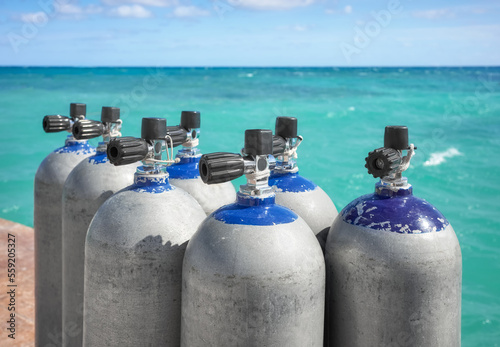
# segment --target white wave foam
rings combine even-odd
[[[13,205],[13,206],[2,209],[2,213],[7,213],[19,210],[19,206],[17,205]]]
[[[430,157],[423,165],[426,166],[434,166],[439,165],[447,160],[445,159],[463,155],[463,153],[459,152],[457,149],[452,147],[443,152],[440,152],[432,153]]]

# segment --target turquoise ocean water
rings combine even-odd
[[[178,124],[181,110],[199,110],[202,114],[201,150],[206,153],[213,151],[239,151],[243,144],[243,131],[248,128],[274,128],[275,117],[289,115],[299,117],[299,133],[305,137],[299,151],[299,165],[301,174],[317,183],[329,194],[339,210],[356,197],[373,191],[376,180],[365,172],[364,159],[369,151],[382,146],[385,125],[408,125],[411,141],[419,148],[406,175],[414,188],[414,193],[435,205],[452,223],[461,244],[463,256],[462,346],[500,346],[500,67],[466,68],[105,68],[0,68],[0,217],[33,226],[33,179],[39,164],[50,151],[63,145],[66,134],[45,134],[42,129],[42,116],[49,114],[69,115],[69,102],[87,102],[87,116],[92,119],[99,119],[101,105],[122,107],[123,135],[140,136],[141,117],[166,117],[169,125]]]

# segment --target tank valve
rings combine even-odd
[[[82,120],[76,123],[73,128],[72,131],[74,137],[79,140],[86,139],[91,139],[96,137],[103,136],[104,142],[109,142],[110,139],[114,137],[121,137],[120,131],[122,126],[122,122],[120,118],[120,109],[116,107],[102,107],[101,116],[101,121],[87,120]]]
[[[274,158],[272,157],[273,147],[273,136],[271,130],[257,129],[245,130],[245,145],[240,154],[221,152],[202,155],[199,166],[200,174],[203,181],[208,184],[212,184],[226,182],[237,178],[245,174],[247,179],[247,184],[240,187],[240,192],[249,195],[259,195],[272,192],[271,188],[268,184],[268,179],[270,175],[270,170],[274,165]]]
[[[303,140],[302,136],[297,135],[297,118],[293,117],[277,117],[276,120],[274,141],[273,142],[273,156],[276,157],[276,165],[273,171],[282,172],[297,172],[298,168],[295,159],[298,157],[296,152],[298,147]]]
[[[70,131],[72,126],[72,122],[71,118],[59,115],[48,115],[43,118],[43,127],[44,131],[48,133],[66,131]]]
[[[167,134],[171,137],[173,144],[174,148],[182,144],[187,140],[187,136],[186,131],[178,126],[168,126],[167,129]]]
[[[110,162],[116,166],[128,164],[143,160],[147,156],[149,152],[149,148],[148,143],[144,140],[139,138],[129,137],[123,137],[110,140],[107,147],[107,155]]]
[[[59,115],[48,115],[43,118],[42,126],[45,132],[48,133],[58,132],[65,131],[71,132],[74,125],[79,121],[85,119],[86,111],[86,104],[78,103],[70,103],[70,117],[63,116]]]
[[[116,138],[111,139],[107,146],[107,156],[111,163],[117,166],[142,161],[144,166],[145,171],[151,172],[163,171],[165,167],[179,161],[179,159],[173,159],[173,140],[167,133],[166,119],[162,118],[143,118],[142,123],[141,138],[128,137]],[[162,154],[165,149],[167,160],[162,159]]]
[[[408,128],[405,126],[388,126],[385,128],[384,143],[384,147],[371,151],[365,159],[366,163],[365,166],[370,174],[375,178],[379,178],[386,183],[397,185],[406,184],[406,179],[404,183],[401,174],[409,167],[410,161],[414,153],[417,148],[412,144],[408,144]],[[406,156],[403,156],[403,150],[407,150]]]
[[[199,165],[200,175],[204,183],[211,184],[216,184],[226,182],[240,177],[244,174],[245,162],[244,158],[239,154],[220,152],[215,153],[206,154],[201,157]]]
[[[182,111],[180,124],[176,126],[167,126],[167,133],[172,139],[174,147],[182,145],[182,149],[178,151],[177,157],[190,157],[199,156],[200,152],[198,148],[199,142],[201,120],[200,117],[200,112],[196,111]]]

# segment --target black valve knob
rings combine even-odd
[[[196,111],[183,111],[181,112],[181,116],[180,127],[181,127],[187,130],[190,129],[195,129],[200,128],[201,122],[200,116],[200,112]]]
[[[279,136],[286,139],[287,138],[296,138],[297,136],[297,118],[293,117],[277,117],[276,120],[275,131],[275,135]]]
[[[72,130],[73,135],[76,139],[80,140],[87,139],[91,139],[103,135],[104,131],[104,126],[101,122],[97,121],[89,120],[82,120],[75,123]]]
[[[238,154],[222,152],[219,152],[202,155],[199,164],[199,169],[200,175],[204,183],[209,184],[223,183],[238,178],[244,174],[244,160],[242,156]]]
[[[70,117],[73,119],[81,118],[82,116],[85,117],[86,115],[86,104],[82,103],[71,103],[70,106]]]
[[[286,146],[286,141],[283,137],[276,135],[274,136],[273,137],[273,156],[277,157],[278,156],[283,154],[285,150]]]
[[[167,126],[167,135],[169,135],[172,139],[173,143],[173,147],[177,147],[183,143],[187,140],[187,135],[186,130],[185,130],[179,126]],[[166,141],[167,146],[170,147],[170,141]]]
[[[245,131],[245,138],[244,153],[252,156],[273,154],[273,135],[271,130],[261,129],[251,129]]]
[[[119,138],[111,139],[107,147],[107,155],[110,162],[116,166],[128,164],[143,160],[147,156],[149,151],[147,142],[143,139],[131,137],[123,137]]]
[[[164,140],[167,133],[167,127],[165,118],[143,118],[142,120],[141,137],[146,140]]]
[[[408,128],[405,126],[385,126],[384,143],[384,148],[392,148],[398,150],[407,150],[409,147],[408,132]]]
[[[101,112],[101,122],[105,123],[116,122],[120,119],[120,108],[103,106]]]
[[[71,118],[59,115],[48,115],[43,118],[43,123],[42,123],[44,131],[48,133],[56,132],[67,131],[71,129]]]
[[[367,158],[365,158],[366,163],[365,166],[368,170],[368,173],[373,175],[374,178],[385,177],[396,171],[399,166],[400,166],[402,158],[400,153],[397,149],[383,147],[375,150],[369,153]]]

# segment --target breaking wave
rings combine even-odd
[[[430,157],[423,165],[426,166],[434,166],[439,165],[446,161],[447,158],[450,158],[463,155],[463,153],[459,152],[457,149],[452,147],[443,152],[440,152],[432,153]]]

